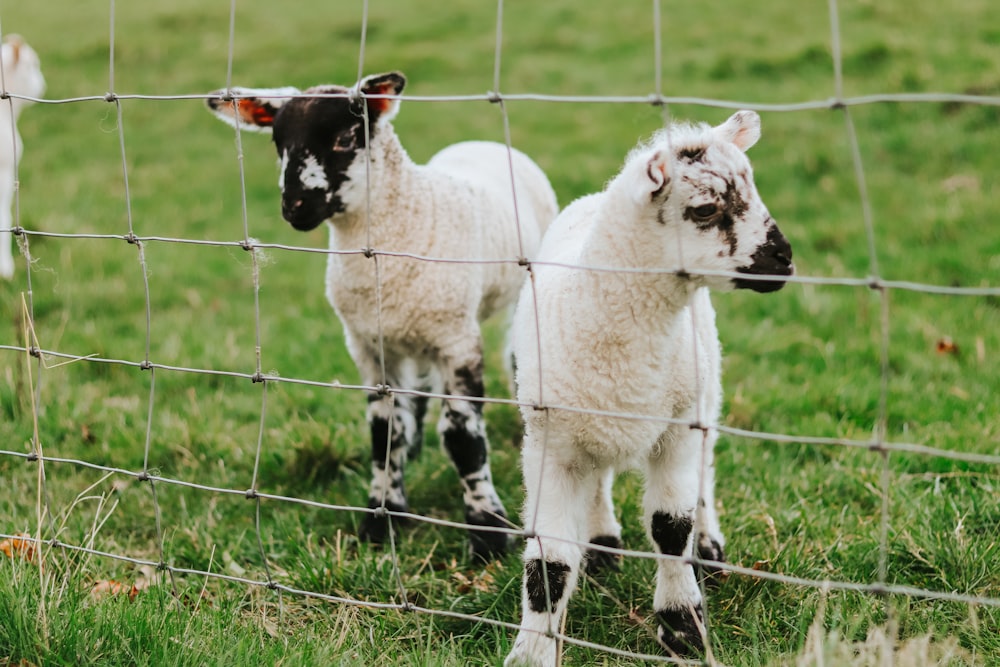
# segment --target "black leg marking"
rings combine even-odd
[[[467,402],[468,410],[452,409],[446,401],[444,410],[447,422],[441,435],[445,449],[453,462],[460,477],[464,478],[479,471],[488,464],[487,455],[488,447],[482,425],[483,404],[479,402]],[[458,397],[482,398],[484,394],[484,389],[482,377],[483,367],[481,358],[469,365],[455,370],[453,377],[445,386],[445,393]]]
[[[484,394],[483,371],[483,362],[481,357],[467,366],[456,369],[454,373],[454,395],[474,397],[482,397]]]
[[[565,591],[566,581],[571,567],[567,564],[551,561],[544,562],[540,559],[533,559],[525,563],[525,582],[528,600],[531,610],[537,613],[551,612],[561,599]],[[546,577],[548,581],[548,592],[546,592]],[[551,601],[552,608],[548,608]]]
[[[700,533],[697,539],[697,554],[700,559],[726,562],[723,547],[714,539],[706,533]],[[705,581],[706,585],[714,587],[720,585],[729,575],[728,571],[716,566],[702,564],[697,567],[699,577]]]
[[[388,538],[392,527],[399,528],[407,522],[403,519],[397,517],[391,519],[391,526],[389,515],[365,514],[359,529],[359,538],[374,544],[384,544]],[[386,501],[385,508],[391,511],[406,512],[409,508]],[[382,499],[370,498],[368,502],[368,509],[376,509],[382,507]]]
[[[509,536],[506,532],[469,530],[471,553],[474,560],[484,563],[488,563],[506,554],[509,544]],[[466,512],[466,523],[476,526],[507,527],[506,514],[501,510],[493,513],[481,512]]]
[[[390,475],[398,468],[391,460],[391,452],[407,446],[404,426],[400,417],[394,417],[390,441],[389,423],[386,418],[379,416],[373,416],[370,421],[370,428],[372,448],[372,464],[385,471],[387,458],[390,462]]]
[[[496,506],[496,501],[481,494],[476,494],[477,487],[488,479],[489,474],[487,441],[483,435],[471,432],[465,428],[455,428],[457,412],[449,414],[449,425],[447,430],[442,434],[445,448],[463,482],[472,491],[472,502],[466,501],[466,523],[475,526],[503,527],[508,525],[505,520],[506,514],[501,506]],[[508,535],[502,532],[470,530],[471,551],[475,559],[488,562],[506,553],[508,546]]]
[[[686,515],[676,516],[662,512],[654,512],[651,523],[651,535],[662,554],[678,556],[682,555],[687,544],[693,525],[692,517]]]
[[[370,420],[372,455],[373,483],[369,498],[368,507],[374,509],[384,506],[389,510],[406,512],[408,508],[406,501],[401,460],[393,456],[393,452],[406,445],[404,429],[400,419],[395,418],[390,440],[389,423],[386,418],[373,415]],[[389,517],[385,515],[366,514],[361,523],[359,534],[361,538],[374,543],[383,543],[388,537],[390,529]],[[395,518],[394,523],[397,527],[402,524],[401,520]],[[383,483],[381,489],[375,482],[381,478]],[[382,493],[387,496],[383,502]]]
[[[619,570],[622,559],[622,555],[599,550],[590,549],[586,552],[585,561],[585,569],[587,573],[591,575],[606,571],[615,571]],[[621,538],[613,535],[601,535],[591,538],[590,543],[600,546],[620,549],[622,546]]]
[[[697,608],[696,613],[692,616],[691,609],[665,609],[656,611],[656,615],[660,625],[658,632],[658,639],[664,647],[682,657],[695,655],[704,651],[704,645],[699,626],[703,625],[701,608]]]
[[[415,431],[413,440],[409,445],[407,458],[412,461],[416,459],[420,454],[422,450],[423,440],[423,432],[424,422],[428,407],[428,397],[418,396],[413,399],[413,414],[415,421]]]
[[[448,422],[442,435],[443,444],[460,477],[464,478],[480,471],[488,463],[487,444],[484,434],[469,430],[469,418],[458,411],[450,410],[446,413]],[[474,408],[477,421],[481,420],[482,404],[475,404]]]
[[[492,488],[488,456],[489,451],[482,414],[483,403],[461,400],[461,397],[481,398],[484,392],[482,359],[478,358],[466,366],[454,370],[451,378],[445,385],[445,392],[457,398],[445,402],[443,425],[441,436],[444,447],[465,487],[466,522],[473,526],[504,527],[508,525],[503,507]],[[487,562],[506,553],[508,546],[508,535],[502,532],[470,530],[471,551],[474,558]]]

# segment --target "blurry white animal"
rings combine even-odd
[[[0,84],[5,99],[0,99],[0,278],[10,279],[14,272],[11,232],[13,228],[12,208],[17,177],[17,165],[22,152],[22,142],[16,126],[21,110],[33,102],[20,96],[35,98],[39,97],[45,92],[45,81],[41,71],[38,54],[18,35],[8,35],[1,46],[0,61],[2,68],[2,78]]]

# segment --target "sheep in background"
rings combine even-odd
[[[10,97],[0,101],[0,278],[9,279],[13,277],[15,267],[12,249],[14,224],[12,212],[17,176],[17,167],[23,148],[21,138],[15,125],[23,108],[33,102],[19,97]],[[3,93],[36,98],[45,92],[45,81],[41,71],[39,56],[19,35],[8,35],[2,45],[2,85]]]
[[[621,531],[611,504],[611,486],[616,470],[634,468],[645,473],[644,520],[650,540],[661,554],[722,561],[724,541],[714,507],[712,450],[721,406],[720,349],[709,289],[746,288],[763,293],[780,289],[793,270],[791,247],[769,214],[754,185],[750,164],[743,152],[759,139],[759,116],[742,110],[717,127],[672,125],[635,149],[603,192],[583,197],[567,207],[550,227],[533,268],[534,282],[525,284],[515,314],[512,336],[517,365],[518,399],[521,407],[526,430],[523,451],[525,529],[536,534],[525,546],[521,629],[505,665],[555,666],[558,643],[545,633],[558,630],[581,565],[614,562],[613,555],[584,545],[621,546]],[[692,565],[678,559],[658,559],[654,603],[660,643],[678,655],[702,649],[702,596]],[[639,418],[613,417],[607,413],[635,415]],[[728,272],[738,277],[702,273]]]
[[[298,89],[234,89],[235,101],[220,91],[206,103],[219,118],[246,129],[271,132],[280,160],[283,217],[297,230],[311,230],[326,220],[330,228],[329,249],[353,254],[330,253],[325,281],[328,299],[344,326],[347,347],[365,385],[447,393],[437,430],[463,484],[466,522],[477,527],[507,526],[505,509],[493,486],[481,402],[484,392],[480,320],[513,304],[526,272],[515,260],[534,257],[544,230],[558,211],[555,195],[543,171],[524,154],[497,143],[475,141],[455,144],[440,151],[425,166],[413,163],[389,122],[398,111],[400,100],[383,97],[400,95],[406,82],[401,73],[369,75],[352,88],[330,85],[311,87],[304,93],[335,97],[296,97]],[[372,476],[368,507],[409,511],[402,478],[406,453],[420,446],[427,399],[395,392],[393,403],[372,392],[367,411],[372,443]],[[508,539],[503,532],[471,530],[472,554],[484,560],[505,552]],[[374,512],[364,517],[361,534],[375,543],[387,539],[387,517]],[[369,249],[445,260],[482,260],[493,263],[439,262],[385,254],[369,257]],[[376,270],[382,293],[376,294]]]

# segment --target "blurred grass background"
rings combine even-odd
[[[351,609],[190,576],[144,590],[134,601],[90,596],[93,583],[148,576],[119,560],[53,553],[42,591],[37,566],[0,558],[0,664],[301,664],[440,665],[499,664],[514,633],[441,617]],[[232,241],[243,239],[241,184],[233,133],[206,114],[199,100],[121,100],[131,211],[126,206],[116,107],[102,100],[33,106],[21,118],[20,224],[31,231],[125,235],[130,212],[136,235]],[[999,106],[884,102],[850,109],[859,138],[882,278],[954,286],[995,286],[1000,283]],[[726,425],[768,432],[867,439],[877,421],[881,376],[879,300],[869,289],[794,284],[766,298],[736,292],[715,298],[725,352]],[[878,569],[882,462],[876,453],[724,436],[718,454],[720,504],[732,562],[808,578],[873,582]],[[892,291],[887,412],[889,439],[969,452],[1000,454],[1000,299]],[[661,2],[664,95],[733,100],[748,106],[830,99],[835,93],[827,3]],[[808,653],[810,627],[850,646],[888,623],[902,639],[925,637],[955,650],[952,664],[990,664],[1000,656],[996,607],[820,591],[733,576],[709,600],[714,658],[727,665],[771,665]],[[750,153],[761,195],[794,247],[801,275],[865,278],[871,263],[843,111],[762,112],[764,138]],[[992,2],[966,0],[945,5],[860,1],[838,3],[846,96],[912,92],[1000,94],[1000,28]],[[890,455],[889,582],[995,598],[1000,594],[998,471],[996,467],[914,455]],[[656,89],[652,3],[504,2],[501,92],[563,95],[647,95]],[[0,349],[0,449],[30,451],[35,419],[30,387],[41,381],[37,428],[45,454],[138,471],[143,465],[151,374],[135,367],[80,361],[36,371],[23,352]],[[247,373],[255,371],[255,318],[250,256],[239,248],[145,242],[151,309],[150,359],[156,364]],[[146,355],[145,297],[136,249],[122,240],[30,237],[34,336],[42,349],[138,362]],[[362,394],[305,385],[268,384],[259,490],[337,504],[365,505],[369,457]],[[176,480],[236,489],[251,486],[263,388],[241,378],[157,370],[149,467]],[[413,96],[479,94],[493,89],[497,6],[460,0],[435,7],[393,0],[370,2],[363,72],[404,71]],[[203,93],[227,85],[229,2],[179,0],[169,3],[115,3],[114,93],[168,96]],[[354,82],[359,68],[362,3],[238,2],[232,84],[267,86]],[[546,169],[562,204],[603,187],[633,144],[663,124],[664,110],[646,105],[507,102],[512,141]],[[323,292],[323,254],[268,249],[259,279],[262,371],[320,382],[358,380]],[[388,555],[353,540],[358,515],[265,502],[261,535],[272,573],[292,587],[374,601],[400,601]],[[159,559],[154,507],[148,485],[67,464],[46,465],[47,538],[144,559]],[[22,34],[41,56],[50,100],[99,95],[109,91],[109,3],[90,0],[0,4],[0,30]],[[403,583],[417,604],[517,622],[520,568],[516,554],[484,571],[466,559],[461,531],[418,524],[398,544]],[[264,578],[251,502],[162,483],[157,489],[165,561],[178,567]],[[652,564],[644,559],[581,591],[571,604],[569,634],[635,652],[658,651],[637,618],[650,614]],[[504,140],[501,110],[485,102],[405,102],[395,125],[412,158],[422,162],[448,143],[470,138]],[[262,242],[322,249],[326,232],[297,233],[280,219],[274,150],[265,138],[244,134],[248,233]],[[429,446],[407,474],[413,509],[457,521],[462,515],[458,481],[442,453]],[[0,456],[0,531],[36,533],[37,464]],[[495,476],[508,509],[521,503],[513,409],[488,406]],[[26,269],[20,258],[14,281],[0,283],[0,345],[24,346]],[[639,481],[627,475],[616,489],[629,548],[648,548],[638,517]],[[488,393],[506,397],[499,320],[489,326]],[[674,104],[669,116],[720,123],[729,109]],[[569,648],[565,664],[636,664],[588,649]]]

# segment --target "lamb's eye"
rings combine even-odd
[[[333,150],[336,151],[346,151],[353,150],[356,146],[354,127],[353,129],[338,134],[334,141]]]
[[[715,204],[705,204],[700,206],[689,209],[690,212],[693,218],[701,221],[708,220],[716,216],[719,210]]]

